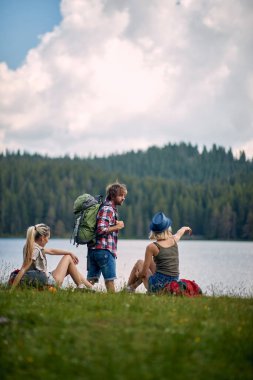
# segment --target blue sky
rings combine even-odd
[[[39,42],[39,36],[47,32],[52,30],[54,26],[59,24],[61,20],[60,7],[60,0],[0,0],[0,61],[5,61],[11,69],[15,69],[22,64],[29,49],[36,47]]]
[[[151,0],[0,0],[0,152],[17,150],[54,156],[77,155],[82,156],[105,155],[147,148],[153,145],[163,146],[169,143],[185,142],[209,149],[215,144],[232,150],[236,154],[243,150],[249,158],[253,158],[253,37],[252,33],[253,17],[253,0]]]

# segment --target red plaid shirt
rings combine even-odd
[[[99,211],[97,215],[97,222],[96,239],[96,243],[93,249],[106,249],[110,251],[114,256],[117,256],[117,251],[118,231],[108,233],[108,228],[116,224],[117,216],[117,208],[113,207],[112,202],[106,201]]]

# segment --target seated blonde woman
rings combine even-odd
[[[75,265],[78,264],[78,258],[71,252],[58,249],[45,248],[45,247],[49,240],[50,236],[50,228],[44,224],[38,224],[27,229],[27,236],[26,243],[23,250],[23,264],[19,272],[14,279],[11,290],[15,289],[18,284],[24,284],[28,286],[34,286],[41,287],[49,285],[54,286],[61,286],[66,276],[70,275],[77,286],[80,289],[86,288],[93,289],[92,284],[84,278]],[[48,272],[46,254],[53,255],[63,255],[56,268],[52,272]]]
[[[180,228],[173,236],[171,229],[172,221],[161,212],[157,212],[153,217],[150,226],[150,231],[149,240],[155,240],[146,247],[145,257],[144,261],[139,259],[135,264],[130,274],[127,285],[127,291],[134,292],[142,282],[149,293],[156,293],[162,291],[167,284],[173,281],[177,281],[179,278],[179,255],[177,243],[187,231],[190,235],[192,232],[191,228],[187,226]]]

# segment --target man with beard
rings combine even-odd
[[[124,229],[124,222],[118,219],[117,206],[121,206],[124,201],[127,194],[127,189],[125,185],[116,182],[107,186],[106,191],[106,198],[97,215],[96,241],[94,246],[88,248],[87,265],[87,279],[92,283],[98,282],[101,274],[103,275],[107,291],[111,292],[115,292],[115,288],[114,281],[116,278],[117,243],[119,230]]]

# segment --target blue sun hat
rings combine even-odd
[[[172,222],[170,218],[166,217],[164,213],[160,212],[159,212],[154,215],[150,224],[150,229],[151,231],[160,233],[164,231],[172,225]]]

